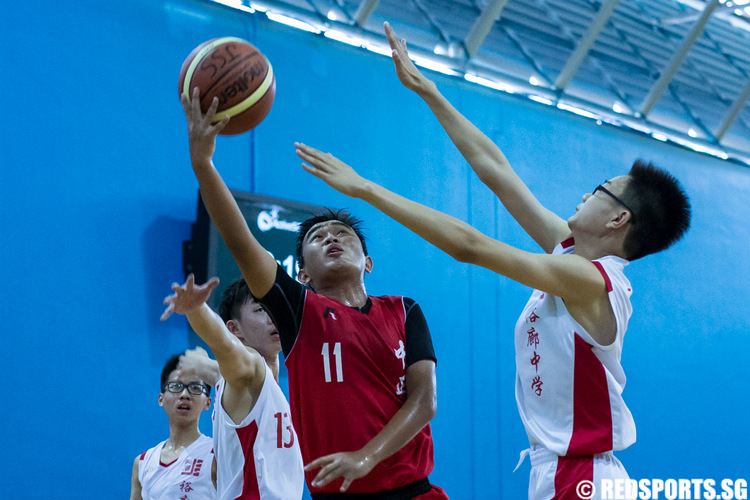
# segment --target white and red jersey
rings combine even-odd
[[[139,461],[138,479],[141,485],[141,492],[143,500],[194,500],[217,499],[217,493],[212,480],[211,473],[214,456],[212,439],[203,434],[186,448],[177,459],[168,464],[163,463],[160,458],[165,441],[141,454]]]
[[[516,377],[516,396],[519,412],[532,447],[542,446],[556,455],[569,457],[586,456],[626,448],[636,440],[635,422],[622,397],[626,378],[620,363],[624,336],[632,310],[630,299],[632,293],[631,284],[622,271],[629,261],[615,256],[607,256],[593,261],[605,279],[609,298],[616,322],[616,339],[611,345],[601,346],[573,319],[561,298],[535,290],[516,324],[515,333]],[[557,245],[552,254],[568,254],[574,251],[572,238]]]
[[[265,380],[259,396],[253,408],[240,424],[235,424],[223,408],[222,401],[225,385],[223,377],[217,384],[213,418],[214,448],[217,459],[217,487],[220,500],[241,499],[264,500],[298,500],[302,496],[304,479],[302,458],[298,438],[293,427],[289,405],[270,368],[266,365]]]

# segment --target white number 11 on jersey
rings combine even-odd
[[[336,381],[341,383],[343,380],[343,376],[341,354],[341,342],[335,342],[333,350],[333,355],[335,359]],[[329,350],[329,343],[324,341],[321,353],[323,357],[325,380],[325,382],[331,382],[331,370]]]

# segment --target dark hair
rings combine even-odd
[[[633,224],[624,242],[624,249],[628,260],[634,260],[664,250],[680,239],[690,227],[691,206],[687,195],[677,179],[667,171],[639,159],[635,161],[628,175],[629,181],[622,196],[623,200],[638,215],[637,224]]]
[[[170,376],[178,367],[181,356],[185,354],[185,351],[183,351],[174,355],[167,360],[162,371],[161,378],[160,392],[164,392]],[[207,384],[203,383],[203,384],[206,389],[206,396],[210,398],[211,392],[211,386]]]
[[[172,372],[176,370],[178,366],[180,356],[184,354],[184,351],[174,355],[168,359],[163,368],[161,376],[161,380],[160,391],[163,392],[166,385]]]
[[[334,210],[326,208],[324,212],[313,216],[303,221],[300,225],[296,243],[296,254],[300,268],[304,268],[304,259],[302,253],[304,240],[311,228],[320,223],[330,221],[337,221],[347,226],[352,229],[360,240],[365,257],[367,254],[366,239],[362,229],[363,220],[351,215],[347,210]]]
[[[241,307],[250,300],[254,298],[251,293],[248,286],[243,278],[238,278],[224,290],[219,307],[219,315],[225,323],[232,319],[241,319]]]

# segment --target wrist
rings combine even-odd
[[[363,178],[360,186],[356,189],[354,193],[354,197],[367,201],[371,196],[374,192],[375,186],[376,186],[373,182]]]
[[[417,86],[415,86],[414,91],[421,97],[426,100],[434,96],[437,92],[437,88],[436,84],[432,81],[422,76]]]

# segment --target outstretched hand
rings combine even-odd
[[[339,490],[344,493],[354,480],[365,476],[372,470],[375,464],[367,457],[362,455],[358,452],[344,452],[333,454],[318,458],[305,466],[306,472],[318,468],[322,468],[311,482],[314,487],[321,487],[340,477],[345,478]]]
[[[319,178],[338,191],[344,194],[352,197],[356,197],[365,184],[365,179],[360,176],[349,166],[329,153],[322,153],[321,151],[301,143],[295,143],[296,152],[299,157],[306,162],[302,164],[304,170]]]
[[[392,50],[392,57],[398,78],[406,88],[418,92],[433,84],[418,69],[409,56],[405,39],[399,40],[388,22],[384,22],[384,29],[390,46]]]
[[[215,139],[217,134],[226,126],[230,118],[228,115],[218,122],[214,124],[215,115],[218,108],[218,98],[215,96],[205,115],[202,112],[200,106],[200,96],[199,87],[194,87],[191,98],[185,92],[181,96],[181,101],[186,117],[188,125],[188,133],[191,158],[195,161],[212,159],[215,148]]]
[[[208,299],[212,291],[219,283],[219,279],[216,277],[211,278],[205,285],[195,285],[194,280],[194,276],[191,272],[184,285],[173,283],[171,288],[175,293],[166,297],[163,302],[167,307],[160,319],[164,321],[175,312],[179,314],[186,314],[195,310],[202,306]]]

